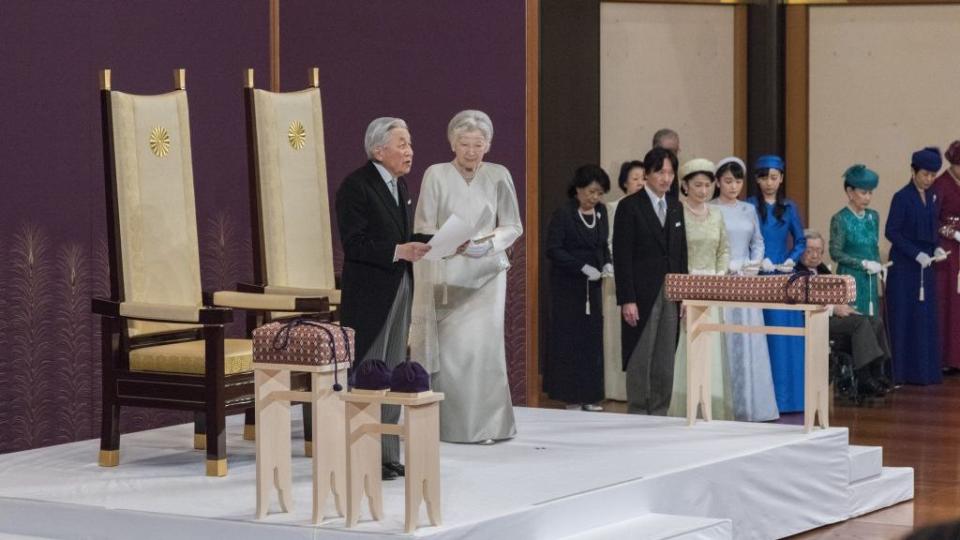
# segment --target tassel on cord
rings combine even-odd
[[[586,293],[585,312],[586,316],[591,314],[589,288],[590,284],[588,279],[586,282]]]
[[[874,316],[874,303],[872,298],[873,294],[873,276],[868,274],[869,292],[869,305],[868,309],[870,317]]]
[[[960,294],[960,270],[958,270],[957,279],[957,294]],[[960,261],[960,250],[958,250],[958,261]]]
[[[924,277],[924,270],[925,269],[921,268],[920,281],[920,285],[919,296],[918,298],[920,302],[925,302]]]
[[[442,287],[442,296],[441,305],[447,305],[448,301],[448,285],[446,279],[446,261],[442,261],[441,265],[442,279],[443,286]]]

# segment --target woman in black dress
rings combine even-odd
[[[604,397],[603,372],[601,277],[612,275],[613,269],[608,243],[609,217],[601,200],[610,187],[609,176],[597,165],[584,165],[577,169],[568,189],[569,202],[555,211],[549,224],[546,254],[551,263],[550,278],[551,304],[547,356],[544,370],[545,390],[551,398],[568,403],[568,408],[581,408],[588,411],[603,410],[597,403]]]

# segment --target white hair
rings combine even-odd
[[[812,239],[817,240],[824,241],[823,237],[818,231],[811,229],[804,229],[804,236],[807,241]]]
[[[385,146],[389,140],[390,132],[395,129],[408,129],[406,122],[402,119],[390,117],[381,117],[373,120],[367,127],[364,139],[364,143],[366,154],[370,159],[374,159],[374,151],[379,147]]]
[[[492,121],[486,113],[478,110],[465,110],[456,114],[448,124],[447,135],[451,145],[454,145],[459,136],[467,132],[475,131],[479,131],[486,141],[488,148],[493,139],[493,128]]]

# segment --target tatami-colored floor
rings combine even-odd
[[[904,385],[881,400],[874,400],[858,407],[835,404],[831,416],[831,425],[849,427],[851,444],[883,446],[885,466],[907,466],[915,468],[915,500],[842,523],[795,536],[791,540],[898,540],[917,527],[960,518],[960,375],[946,377],[944,384],[924,387]],[[603,403],[605,411],[626,412],[626,403],[608,401]],[[785,423],[802,423],[802,414],[790,414],[780,419]],[[541,405],[547,407],[563,407],[562,403],[541,396]]]

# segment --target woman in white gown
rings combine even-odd
[[[617,305],[615,283],[612,274],[607,274],[603,281],[603,339],[604,361],[604,394],[607,399],[626,401],[626,377],[622,366],[621,343],[621,308]],[[640,160],[624,161],[620,169],[618,183],[625,197],[642,190],[644,186],[644,165]],[[609,219],[608,224],[613,224],[616,210],[619,200],[606,203]],[[612,254],[613,227],[610,225],[608,244]]]
[[[455,155],[453,162],[431,165],[424,175],[414,222],[414,232],[432,236],[453,214],[476,227],[479,236],[464,245],[456,255],[440,261],[421,260],[414,265],[415,284],[410,343],[413,360],[421,362],[431,374],[433,390],[446,393],[440,407],[440,439],[447,442],[488,443],[513,437],[516,431],[507,374],[504,338],[504,324],[507,270],[510,266],[506,251],[522,233],[519,205],[511,176],[506,167],[482,161],[492,142],[493,128],[490,118],[482,111],[466,110],[455,115],[449,124],[447,134]]]

